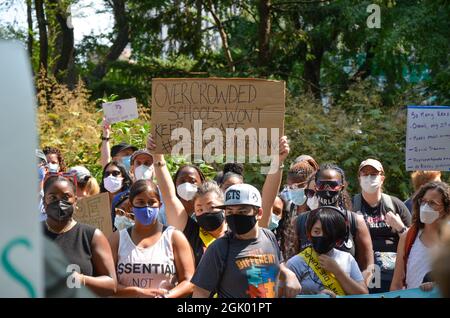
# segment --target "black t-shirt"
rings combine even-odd
[[[200,228],[196,221],[194,220],[190,217],[189,216],[185,227],[183,231],[183,232],[191,246],[193,250],[195,259],[195,265],[197,266],[199,263],[206,249],[206,247],[203,243],[201,239],[199,234],[200,230]]]
[[[365,220],[370,232],[373,244],[373,250],[381,252],[396,252],[399,238],[399,235],[385,223],[385,216],[389,210],[384,201],[382,199],[377,206],[371,207],[364,199],[361,195],[361,212]],[[404,203],[397,198],[390,195],[395,210],[394,213],[399,214],[402,221],[407,228],[411,225],[411,215]]]
[[[70,230],[61,234],[57,234],[50,232],[44,222],[44,235],[56,243],[60,247],[70,264],[75,264],[79,266],[82,274],[89,276],[94,276],[94,267],[92,261],[92,253],[91,244],[96,228],[86,224],[78,223]]]

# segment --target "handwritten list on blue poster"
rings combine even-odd
[[[450,106],[408,106],[407,119],[406,152],[406,171],[423,170],[450,171]]]

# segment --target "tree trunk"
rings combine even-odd
[[[269,46],[270,42],[271,24],[271,18],[270,14],[271,0],[260,0],[258,8],[260,21],[259,24],[259,46],[258,61],[258,65],[265,68],[268,66],[270,59],[270,53]]]
[[[30,57],[30,61],[32,59],[33,51],[33,41],[34,43],[33,34],[33,29],[32,10],[32,0],[28,0],[26,1],[27,9],[27,15],[28,35],[27,44],[28,52]]]
[[[312,60],[306,60],[304,64],[304,72],[303,76],[305,81],[305,92],[312,93],[315,98],[321,100],[320,76],[321,64],[324,52],[323,48],[319,45],[313,48],[312,54],[316,57]]]
[[[60,43],[60,51],[58,55],[58,59],[54,70],[54,74],[58,81],[58,82],[67,84],[70,89],[74,88],[75,84],[73,81],[73,79],[68,76],[70,66],[74,67],[73,66],[74,52],[74,32],[72,26],[67,23],[68,16],[66,12],[66,8],[61,8],[61,2],[57,0],[49,0],[49,4],[50,3],[54,5],[56,19],[58,23],[60,29],[57,35],[57,43]]]
[[[220,19],[216,13],[213,7],[212,2],[211,0],[208,0],[208,4],[204,3],[205,9],[206,7],[211,14],[215,22],[216,26],[218,29],[222,42],[222,44],[229,69],[230,72],[235,72],[235,68],[234,63],[228,43],[228,36]]]
[[[202,4],[202,0],[196,0],[195,4],[196,8],[196,14],[195,29],[195,33],[193,41],[193,52],[194,58],[198,58],[200,54],[202,45],[202,20],[203,22],[202,13],[203,6]]]
[[[106,75],[108,68],[109,63],[117,60],[129,42],[129,36],[130,30],[127,19],[125,5],[125,0],[111,0],[112,4],[112,8],[114,13],[115,23],[115,28],[117,31],[117,35],[104,60],[97,65],[93,72],[94,78],[100,80]]]
[[[40,50],[39,65],[39,69],[43,68],[46,72],[48,67],[48,44],[47,29],[45,16],[44,9],[43,0],[35,0],[35,7],[36,15],[38,23],[39,35],[39,46]]]

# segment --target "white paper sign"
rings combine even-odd
[[[2,170],[0,188],[0,214],[3,218],[0,222],[0,297],[43,297],[43,253],[41,249],[42,229],[39,222],[38,183],[37,158],[36,159],[37,137],[35,119],[35,95],[28,55],[21,44],[0,40],[0,143],[2,147],[0,159]]]
[[[408,106],[406,148],[406,171],[423,170],[450,171],[450,106]]]
[[[114,123],[138,118],[137,104],[135,98],[130,98],[132,99],[127,99],[116,101],[105,103],[102,104],[103,109],[106,119],[106,121],[110,123]]]

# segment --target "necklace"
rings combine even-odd
[[[76,221],[74,225],[74,220],[72,219],[61,231],[57,231],[53,230],[49,224],[48,225],[47,219],[45,222],[48,230],[53,233],[56,234],[62,234],[70,230],[76,223]]]

